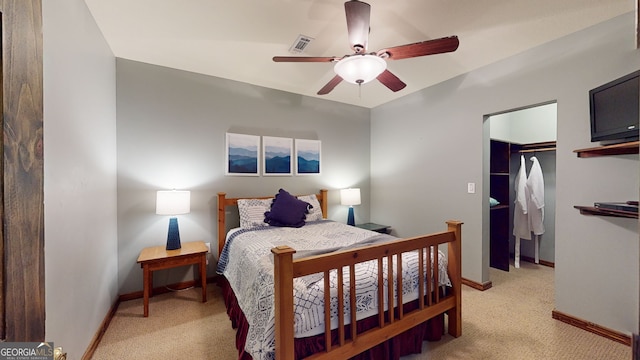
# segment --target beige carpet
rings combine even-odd
[[[563,360],[604,360],[631,359],[631,347],[613,341],[553,319],[551,314],[554,307],[554,269],[526,262],[522,262],[519,270],[511,266],[509,272],[490,269],[490,277],[494,287],[486,291],[478,291],[463,285],[462,318],[463,316],[462,336],[456,339],[448,335],[438,342],[425,343],[423,354],[406,357],[406,360],[431,359],[483,359],[540,360],[544,359]]]
[[[143,299],[132,300],[120,303],[116,313],[94,354],[93,360],[196,359],[237,359],[237,351],[235,347],[235,333],[226,312],[220,289],[216,284],[207,284],[207,303],[201,303],[201,288],[189,289],[155,296],[150,299],[149,317],[143,318]]]
[[[631,360],[631,348],[552,319],[551,312],[554,308],[553,269],[525,262],[520,269],[511,268],[510,273],[491,269],[490,276],[494,287],[484,292],[463,286],[463,336],[457,339],[447,335],[439,342],[425,342],[423,354],[404,357],[403,360],[477,359],[546,360],[578,359]],[[150,303],[150,315],[147,319],[142,316],[142,299],[134,300],[121,303],[116,314],[94,354],[93,360],[136,359],[236,359],[235,332],[231,328],[217,284],[208,284],[208,303],[200,303],[200,288],[154,296]]]

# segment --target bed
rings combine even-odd
[[[228,313],[237,332],[236,342],[240,359],[358,359],[397,359],[403,355],[420,352],[423,340],[438,340],[443,333],[446,313],[448,333],[455,337],[461,336],[461,221],[448,221],[447,231],[405,239],[400,239],[332,221],[326,219],[327,191],[295,198],[313,206],[300,226],[266,226],[263,215],[274,197],[246,198],[227,198],[225,193],[218,193],[218,273]],[[238,206],[241,227],[227,230],[226,213],[229,206]],[[281,189],[272,208],[284,203]],[[447,255],[437,249],[441,244],[447,244]]]

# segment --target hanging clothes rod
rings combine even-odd
[[[520,150],[517,152],[522,153],[541,152],[548,151],[555,151],[556,149],[556,147],[547,147],[547,148],[529,149]]]

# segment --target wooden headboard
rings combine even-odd
[[[227,198],[225,192],[219,192],[218,195],[218,255],[222,252],[226,239],[226,212],[225,210],[227,206],[237,206],[237,201],[241,199],[247,199],[245,198]],[[321,189],[319,193],[315,194],[319,202],[320,202],[323,218],[327,218],[327,189]],[[272,196],[268,196],[264,197],[249,197],[253,199],[269,199],[274,197]]]

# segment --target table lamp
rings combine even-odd
[[[171,191],[157,191],[156,206],[156,214],[161,215],[171,215],[168,231],[166,250],[175,250],[181,248],[179,231],[177,218],[174,215],[186,214],[190,212],[190,191],[179,191],[173,190]]]
[[[361,203],[360,188],[350,188],[348,189],[342,189],[340,193],[341,197],[341,204],[349,206],[348,219],[347,224],[350,225],[355,226],[354,213],[353,205],[360,205]]]

